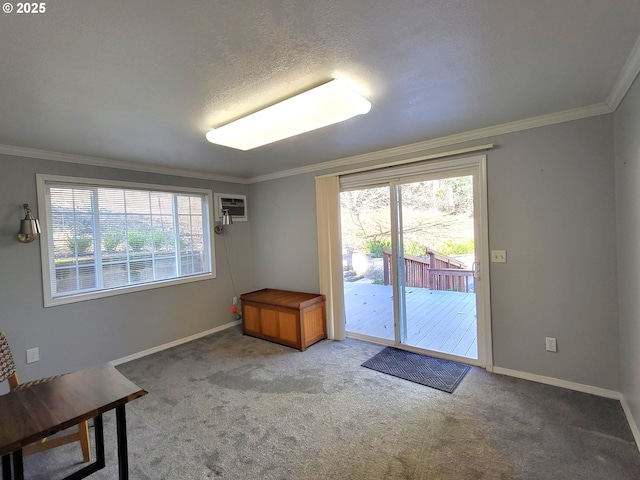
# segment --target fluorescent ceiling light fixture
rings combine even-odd
[[[370,102],[355,92],[344,82],[335,79],[326,83],[215,129],[208,132],[205,136],[209,142],[242,150],[247,150],[346,120],[354,116],[367,113],[371,107]]]

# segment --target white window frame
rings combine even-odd
[[[157,184],[151,184],[76,177],[41,174],[36,174],[39,218],[41,229],[41,254],[44,306],[49,307],[147,290],[211,279],[216,277],[215,252],[213,206],[213,190]],[[46,198],[46,182],[66,183],[71,186],[88,187],[107,187],[148,191],[158,191],[177,194],[197,194],[206,196],[206,203],[208,223],[208,230],[205,226],[205,245],[208,245],[208,258],[211,271],[203,273],[140,284],[83,293],[73,293],[67,296],[54,297],[51,282],[51,268],[49,232],[49,219],[47,215]]]

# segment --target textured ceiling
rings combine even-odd
[[[251,177],[605,102],[640,33],[640,2],[636,0],[440,0],[339,0],[273,0],[105,1],[69,0],[46,3],[46,14],[2,14],[0,20],[0,144],[228,175]],[[333,126],[245,152],[210,144],[204,139],[207,130],[334,77],[346,79],[373,104],[370,113]]]

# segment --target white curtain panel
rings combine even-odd
[[[327,332],[328,338],[342,341],[345,337],[345,322],[343,284],[343,273],[340,226],[340,188],[338,176],[316,177],[316,199],[318,242],[319,274],[320,292],[326,296]]]

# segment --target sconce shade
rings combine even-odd
[[[213,231],[217,234],[222,234],[224,231],[223,227],[227,225],[229,225],[233,224],[233,222],[231,214],[230,214],[228,209],[222,209],[220,212],[220,220],[221,218],[220,224],[215,226]]]
[[[344,121],[357,115],[366,114],[371,108],[370,102],[358,94],[342,81],[334,79],[326,83],[210,131],[205,135],[209,142],[242,150],[248,150],[280,140]]]
[[[32,235],[40,233],[39,224],[37,220],[33,219],[23,219],[21,221],[20,234],[25,235]]]
[[[28,204],[23,204],[25,211],[25,218],[21,221],[20,226],[20,230],[18,234],[18,239],[24,243],[28,243],[34,241],[41,232],[38,220],[32,217]]]
[[[222,225],[229,225],[233,224],[232,216],[230,215],[228,210],[227,209],[223,209],[222,211],[222,215],[221,220]]]

